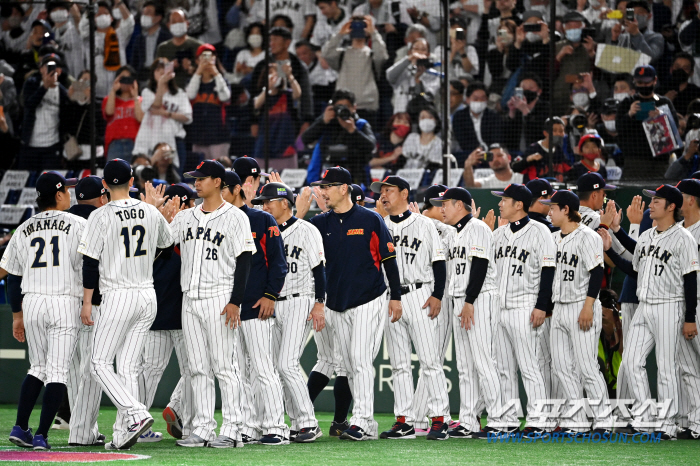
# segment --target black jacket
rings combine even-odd
[[[36,110],[39,105],[46,94],[47,90],[42,84],[41,74],[36,73],[25,82],[22,92],[24,99],[24,115],[21,134],[21,139],[25,146],[29,144],[36,120]],[[59,135],[61,141],[78,124],[74,121],[74,106],[68,97],[68,93],[65,87],[59,83]]]
[[[470,153],[479,146],[479,141],[477,137],[471,117],[469,107],[467,107],[455,113],[453,119],[453,124],[455,137],[459,143],[461,149],[466,153]],[[484,111],[481,118],[481,135],[483,142],[489,145],[493,143],[503,143],[503,120],[497,113],[487,108]]]
[[[146,36],[143,30],[138,36],[134,38],[134,42],[132,52],[131,64],[137,72],[137,79],[140,81],[145,81],[149,79],[150,75],[149,69],[145,67],[146,59]],[[154,51],[154,55],[157,49],[157,45],[169,40],[172,39],[172,35],[167,27],[161,26],[158,34],[156,48]]]
[[[628,113],[633,102],[638,101],[648,101],[653,99],[643,99],[636,93],[633,97],[625,99],[619,103],[616,119],[616,127],[618,134],[618,145],[625,157],[626,169],[631,168],[626,165],[629,160],[640,159],[647,161],[651,161],[653,157],[651,151],[648,140],[641,121],[634,117],[630,117]],[[673,104],[667,97],[655,95],[655,106],[659,107],[664,105],[668,105],[672,113],[675,124],[678,125],[678,118]]]
[[[303,122],[312,122],[315,117],[314,113],[313,94],[309,79],[308,71],[304,64],[300,61],[296,55],[289,53],[289,58],[294,78],[298,81],[302,91],[298,119]],[[256,65],[252,74],[252,84],[253,88],[252,97],[259,95],[263,86],[267,86],[267,79],[263,80],[261,85],[259,85],[260,80],[260,76],[264,69],[264,60]],[[275,63],[275,59],[271,56],[271,63]],[[254,99],[250,99],[252,104]]]
[[[530,113],[524,119],[520,111],[516,110],[515,114],[515,118],[511,119],[507,114],[504,117],[504,133],[506,146],[512,151],[520,151],[520,135],[524,133],[526,147],[536,142],[542,138],[545,122],[549,115],[549,103],[540,99]]]

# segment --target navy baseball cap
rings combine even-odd
[[[220,162],[213,160],[204,160],[198,165],[194,171],[186,172],[183,174],[187,177],[194,178],[205,178],[209,177],[216,178],[220,178],[224,184],[226,179],[225,174],[226,170]]]
[[[352,184],[352,202],[356,204],[357,203],[363,201],[366,203],[375,203],[376,201],[372,198],[366,197],[364,191],[360,186],[356,184]]]
[[[265,200],[286,199],[294,205],[294,190],[283,183],[274,182],[264,185],[259,195],[250,201],[254,205],[262,205]]]
[[[504,191],[490,191],[495,196],[505,198],[510,198],[516,201],[521,201],[524,205],[529,206],[532,201],[532,194],[530,190],[525,186],[521,184],[512,183],[507,186]]]
[[[238,185],[242,186],[242,182],[240,178],[237,173],[231,170],[225,170],[225,174],[224,183],[226,187],[228,187],[232,188]]]
[[[434,184],[427,188],[424,192],[424,206],[431,206],[430,199],[441,197],[449,188],[447,186],[440,184]]]
[[[321,180],[314,182],[310,183],[311,186],[318,186],[339,185],[346,184],[351,187],[352,183],[352,177],[349,172],[349,171],[342,167],[338,166],[336,167],[332,167],[326,170],[323,174]]]
[[[647,83],[652,81],[656,78],[657,74],[655,68],[650,65],[641,65],[634,69],[633,77],[635,81],[643,82]]]
[[[43,198],[50,198],[56,194],[61,189],[65,187],[71,187],[76,186],[78,180],[74,178],[67,179],[62,175],[54,171],[49,171],[41,174],[36,183],[36,190],[39,196]]]
[[[680,190],[673,186],[666,184],[660,186],[655,190],[650,190],[644,189],[643,192],[646,195],[653,198],[659,198],[664,199],[671,203],[675,204],[676,208],[680,208],[683,204],[683,198]]]
[[[700,197],[700,182],[696,179],[684,179],[677,184],[676,187],[682,194],[686,194],[695,197]]]
[[[692,180],[693,179],[700,179],[700,171],[697,171],[695,172],[691,175]]]
[[[462,201],[467,209],[471,209],[472,201],[473,200],[471,194],[464,188],[457,187],[455,188],[451,188],[446,191],[439,197],[430,199],[431,204],[435,206],[441,206],[443,202],[450,200],[458,200]]]
[[[407,180],[399,176],[386,176],[382,181],[373,182],[370,187],[371,190],[376,193],[380,193],[383,186],[387,186],[398,187],[399,191],[406,190],[410,191],[410,185]]]
[[[240,157],[235,160],[232,167],[234,171],[238,174],[241,180],[245,180],[248,176],[269,176],[269,174],[261,172],[260,166],[255,158],[244,156],[245,157]]]
[[[526,185],[534,197],[540,198],[538,197],[550,196],[554,191],[550,183],[546,179],[535,178],[527,183]]]
[[[164,193],[170,199],[174,198],[175,196],[179,196],[181,204],[188,202],[197,198],[196,192],[188,185],[185,183],[176,183],[178,184],[173,184],[167,187]]]
[[[117,186],[127,184],[133,176],[133,171],[131,165],[126,161],[118,158],[107,162],[104,169],[103,178],[108,185]]]
[[[590,192],[602,189],[607,190],[614,190],[618,188],[613,185],[608,185],[603,177],[597,172],[588,172],[578,178],[577,183],[577,192]]]
[[[102,178],[92,175],[80,179],[75,186],[75,193],[79,201],[80,200],[91,200],[100,197],[106,193],[106,190],[103,185]]]
[[[567,190],[557,190],[550,199],[544,200],[540,200],[539,202],[546,205],[557,205],[561,208],[568,206],[571,211],[578,211],[580,207],[580,201],[577,195],[571,191]]]

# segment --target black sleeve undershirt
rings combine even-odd
[[[325,266],[323,262],[318,265],[312,269],[315,285],[315,298],[321,300],[325,299],[326,289],[326,285]]]
[[[690,323],[696,322],[697,291],[697,272],[693,271],[683,276],[684,280],[685,303],[686,305],[685,318],[685,322]]]
[[[164,248],[157,248],[156,251],[156,258],[165,259],[163,260],[168,260],[171,258],[172,254],[174,251],[174,244]]]
[[[634,269],[631,261],[627,260],[618,255],[612,248],[605,252],[608,256],[613,262],[616,266],[620,270],[632,278],[637,279],[638,277],[638,273]]]
[[[589,286],[588,287],[587,296],[596,299],[598,296],[601,288],[604,275],[604,269],[602,266],[598,266],[593,269],[590,272]]]
[[[94,290],[98,286],[99,280],[99,261],[89,256],[83,255],[83,287],[86,289],[90,289]]]
[[[626,231],[622,227],[616,232],[614,232],[614,235],[623,246],[628,251],[633,254],[636,248],[637,242],[628,235]]]
[[[391,300],[401,300],[401,287],[400,276],[397,263],[395,257],[391,257],[383,262],[384,269],[386,273],[389,283],[390,290]]]
[[[7,297],[13,313],[17,313],[22,311],[22,302],[21,283],[23,277],[11,274],[8,274],[6,282],[7,282]]]
[[[443,260],[439,261],[432,262],[432,266],[434,277],[434,290],[432,296],[439,300],[443,299],[446,279],[446,262]]]
[[[552,295],[552,288],[555,272],[555,267],[544,267],[542,270],[540,280],[540,286],[537,300],[535,306],[536,309],[547,312]]]
[[[238,256],[236,260],[236,268],[234,274],[234,285],[229,303],[240,307],[241,304],[244,298],[246,286],[249,276],[252,263],[252,252],[248,251],[245,251]]]
[[[469,283],[468,283],[466,291],[466,297],[465,301],[468,303],[473,304],[478,297],[484,284],[488,268],[488,259],[473,257],[471,262]]]

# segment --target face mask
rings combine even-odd
[[[553,136],[552,135],[551,141],[553,146],[561,146],[561,145],[563,141],[563,136],[557,135]]]
[[[638,24],[639,29],[642,30],[646,29],[648,25],[648,20],[647,16],[645,16],[635,15],[635,18]]]
[[[476,114],[480,114],[484,111],[487,106],[487,102],[474,101],[469,103],[469,107],[472,112]]]
[[[629,94],[625,92],[621,92],[623,93],[614,93],[613,98],[621,102],[622,101],[626,98],[629,97]]]
[[[585,153],[581,154],[582,158],[587,160],[589,161],[593,161],[600,156],[596,153]]]
[[[653,85],[645,86],[635,85],[635,89],[638,94],[643,97],[649,97],[653,95]]]
[[[22,10],[26,12],[30,7],[31,6],[27,3],[22,3],[21,6]]]
[[[112,11],[112,17],[116,20],[121,20],[122,18],[121,10],[118,8],[114,8]]]
[[[614,120],[604,120],[603,122],[605,127],[607,131],[611,133],[615,133],[616,131],[616,121]]]
[[[529,90],[525,90],[524,89],[523,94],[528,104],[532,103],[534,100],[538,98],[538,96],[537,92]]]
[[[171,33],[174,37],[181,37],[187,34],[187,23],[183,22],[180,23],[176,23],[169,25],[169,29]]]
[[[687,82],[689,78],[689,75],[685,70],[681,69],[676,69],[672,71],[671,76],[671,80],[673,84],[679,85]]]
[[[587,93],[583,92],[578,92],[574,94],[573,93],[572,100],[574,105],[578,107],[583,107],[585,108],[589,103],[589,97]]]
[[[424,118],[426,119],[421,119],[419,122],[419,126],[420,130],[424,133],[432,133],[434,130],[436,126],[436,122],[434,119],[430,118]]]
[[[112,22],[112,18],[111,16],[107,14],[103,14],[96,17],[95,20],[96,28],[98,29],[102,29],[106,28],[110,26]]]
[[[582,32],[582,28],[578,28],[576,29],[568,29],[565,31],[566,39],[572,42],[580,42],[581,40]]]
[[[69,14],[67,10],[62,9],[58,9],[51,12],[50,15],[51,20],[55,23],[62,23],[68,20],[69,16]]]
[[[140,23],[142,28],[148,29],[153,26],[153,17],[148,15],[142,15],[140,18]]]
[[[262,46],[263,39],[262,35],[258,34],[253,34],[248,37],[247,41],[249,45],[253,48],[258,48]]]
[[[535,43],[542,42],[542,37],[538,34],[534,32],[527,32],[526,35],[526,41],[531,43]]]
[[[410,132],[410,126],[405,124],[396,124],[392,126],[392,130],[397,136],[401,138],[405,138]]]
[[[10,29],[14,29],[20,26],[23,19],[19,16],[11,16],[8,20],[9,25]]]

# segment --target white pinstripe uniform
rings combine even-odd
[[[200,206],[178,213],[171,224],[176,243],[180,245],[182,263],[181,272],[181,284],[183,292],[183,307],[182,318],[183,330],[192,379],[193,396],[195,409],[191,433],[211,442],[215,437],[216,422],[214,418],[215,390],[214,375],[218,379],[221,392],[223,421],[220,434],[240,442],[242,419],[240,401],[240,379],[236,358],[237,330],[232,330],[225,325],[226,316],[220,314],[229,302],[233,288],[237,257],[244,252],[256,252],[247,215],[232,205],[224,202],[215,212],[205,213]]]
[[[622,366],[626,366],[629,386],[635,401],[634,408],[638,408],[641,403],[651,398],[649,383],[645,369],[646,357],[655,346],[658,369],[658,400],[672,400],[665,416],[656,418],[647,410],[633,421],[633,426],[641,430],[650,430],[644,423],[655,421],[662,423],[662,427],[651,430],[661,430],[674,437],[677,427],[675,422],[678,412],[679,385],[678,380],[678,360],[677,355],[685,311],[684,298],[683,275],[700,270],[698,255],[698,243],[691,233],[680,224],[675,224],[659,234],[656,227],[642,233],[636,246],[632,265],[638,273],[637,294],[640,304],[630,325],[629,343],[623,354]]]
[[[312,269],[326,262],[321,235],[317,228],[303,220],[297,219],[289,226],[285,223],[280,225],[288,266],[288,271],[282,291],[275,307],[275,318],[272,330],[275,367],[279,374],[283,384],[286,408],[291,422],[291,430],[298,431],[304,428],[318,427],[313,405],[299,363],[312,323],[306,321],[315,303],[314,295],[315,285]]]
[[[151,418],[145,406],[138,401],[138,373],[146,335],[156,314],[156,300],[153,285],[153,262],[157,248],[164,248],[172,245],[173,240],[170,228],[158,210],[154,207],[138,200],[130,199],[111,202],[91,214],[80,242],[78,252],[99,261],[100,289],[103,297],[99,316],[94,321],[92,356],[92,374],[118,409],[117,419],[114,426],[114,445],[123,444],[130,425]],[[113,362],[116,356],[118,374],[114,373]]]
[[[534,412],[535,400],[544,400],[547,396],[544,377],[538,361],[542,327],[534,328],[530,321],[540,288],[541,275],[543,267],[555,267],[556,248],[550,230],[543,224],[530,220],[514,234],[509,224],[499,228],[494,232],[495,256],[499,274],[499,289],[501,293],[501,324],[496,352],[500,375],[504,403],[519,398],[517,369],[520,369],[528,400],[527,410],[528,414],[527,422],[530,427],[544,428],[545,424],[530,416]],[[520,225],[520,221],[516,221],[516,227]]]
[[[393,372],[394,412],[397,417],[405,416],[407,424],[413,424],[416,416],[412,408],[414,388],[411,360],[411,341],[416,350],[428,393],[428,417],[446,417],[449,413],[449,400],[446,388],[446,381],[442,365],[444,354],[440,355],[439,332],[439,321],[428,316],[429,309],[422,309],[434,289],[433,263],[445,260],[444,250],[437,229],[429,219],[421,215],[408,212],[396,215],[397,223],[389,216],[384,218],[396,249],[396,258],[401,280],[401,287],[408,287],[408,293],[402,293],[401,299],[403,311],[402,318],[394,324],[387,322],[385,329],[389,354]]]
[[[503,412],[502,391],[497,368],[494,344],[500,322],[500,299],[498,291],[493,235],[489,227],[479,219],[471,218],[466,225],[456,224],[458,232],[449,254],[450,265],[453,270],[448,291],[453,298],[453,330],[459,377],[460,399],[460,423],[468,430],[478,432],[480,428],[477,409],[480,392],[483,396],[489,416],[488,426],[495,428],[507,428],[519,423],[514,416]],[[465,303],[466,290],[469,283],[472,259],[476,257],[489,260],[487,274],[480,293],[474,303],[474,323],[468,332],[461,327],[459,318]]]
[[[590,271],[599,266],[603,267],[603,249],[602,240],[598,234],[581,223],[575,230],[565,236],[559,231],[552,233],[557,248],[556,257],[556,266],[552,298],[554,305],[551,327],[551,340],[553,373],[559,380],[569,405],[581,397],[581,382],[590,400],[600,400],[599,404],[592,406],[594,417],[593,428],[612,428],[612,418],[603,414],[609,402],[607,387],[598,366],[597,355],[600,332],[602,327],[602,309],[599,299],[593,304],[593,323],[591,328],[585,332],[580,329],[578,319],[586,299],[590,278]],[[571,419],[560,419],[559,426],[577,431],[588,431],[590,426],[583,410],[578,410]]]
[[[86,223],[84,219],[69,213],[52,210],[36,214],[19,226],[12,237],[0,262],[0,266],[10,274],[22,277],[21,286],[24,297],[22,307],[30,364],[28,373],[44,383],[67,383],[70,364],[76,347],[80,322],[80,305],[82,293],[82,257],[77,251],[80,238]]]
[[[452,226],[435,219],[431,219],[437,230],[441,240],[445,254],[447,272],[445,290],[443,298],[441,311],[436,320],[438,321],[437,346],[440,352],[440,364],[443,364],[452,334],[453,308],[453,299],[448,293],[448,289],[452,272],[452,268],[449,261],[449,252],[457,233],[456,229]],[[418,436],[418,429],[427,430],[430,426],[427,418],[428,414],[428,388],[421,369],[413,398],[412,409],[415,415],[414,427]],[[441,411],[446,412],[444,421],[449,425],[451,421],[449,402],[449,394],[447,404]]]

